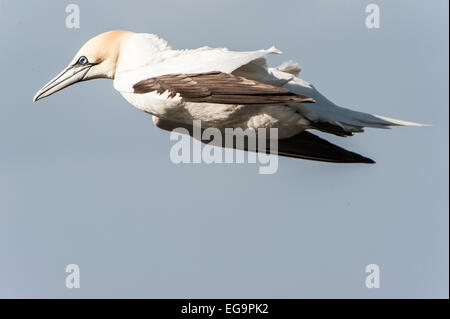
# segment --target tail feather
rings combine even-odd
[[[337,106],[332,107],[326,106],[321,109],[321,105],[315,103],[312,105],[302,105],[302,107],[307,109],[309,114],[311,114],[310,120],[313,122],[312,127],[314,127],[316,123],[325,123],[327,122],[333,125],[341,127],[345,132],[363,132],[364,127],[387,129],[391,126],[430,126],[427,124],[423,124],[414,122],[395,119],[391,118],[352,110]]]
[[[268,69],[270,75],[281,80],[288,81],[282,86],[293,92],[302,95],[313,98],[316,102],[309,104],[302,104],[299,108],[300,113],[312,122],[311,128],[314,128],[314,124],[319,123],[328,123],[334,126],[338,126],[348,132],[362,132],[364,127],[382,128],[386,129],[390,126],[428,126],[430,125],[394,119],[387,117],[356,111],[336,105],[319,92],[314,86],[289,72],[290,69],[283,65],[279,67]],[[335,134],[333,131],[329,133]],[[285,64],[288,66],[291,64]]]
[[[334,115],[337,117],[336,120],[346,126],[357,127],[390,128],[388,126],[429,126],[425,124],[395,119],[387,117],[356,111],[342,107],[336,107]]]
[[[395,126],[432,126],[429,124],[424,124],[408,121],[400,120],[392,118],[377,115],[373,115],[374,117],[389,123],[386,125]]]

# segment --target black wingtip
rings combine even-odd
[[[357,153],[346,150],[334,145],[338,151],[339,156],[340,156],[342,161],[347,161],[347,163],[356,163],[371,164],[375,164],[376,162],[370,158],[366,157],[363,156]]]
[[[311,133],[305,131],[301,133],[286,139],[279,140],[278,151],[279,155],[297,158],[328,162],[341,163],[354,163],[375,164],[375,161],[356,153],[346,150],[323,139]]]
[[[355,163],[362,163],[371,164],[375,164],[377,163],[373,160],[372,159],[361,156],[361,161]]]

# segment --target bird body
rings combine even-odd
[[[263,50],[247,52],[235,52],[222,48],[203,47],[195,50],[174,50],[163,40],[151,34],[133,34],[125,41],[127,49],[121,52],[121,56],[114,81],[114,86],[130,104],[156,117],[190,125],[195,120],[201,120],[203,128],[214,127],[222,130],[229,128],[255,129],[265,127],[277,127],[282,137],[288,137],[300,132],[306,128],[302,122],[304,118],[292,109],[298,103],[293,103],[289,106],[278,104],[256,104],[244,105],[237,103],[220,103],[194,102],[184,101],[180,94],[171,95],[170,90],[158,91],[150,91],[143,93],[136,93],[133,87],[136,83],[150,78],[154,78],[170,74],[202,74],[215,71],[227,74],[231,74],[244,65],[255,64],[262,61],[267,54],[280,52],[274,48]],[[136,52],[151,52],[151,54],[136,54]],[[268,72],[266,83],[271,84]],[[287,82],[283,80],[276,82],[281,84]]]
[[[204,47],[192,50],[175,50],[164,40],[152,34],[123,31],[109,31],[89,40],[80,50],[66,69],[36,94],[35,101],[76,82],[99,78],[109,78],[114,80],[114,87],[131,104],[141,110],[152,115],[154,123],[162,129],[171,129],[177,126],[191,128],[193,121],[200,120],[203,128],[214,127],[223,132],[226,128],[256,129],[265,128],[278,128],[278,139],[283,140],[287,150],[279,149],[282,155],[319,160],[343,162],[373,162],[348,150],[345,158],[339,147],[324,142],[302,133],[308,129],[315,129],[341,136],[351,135],[356,132],[362,132],[364,127],[385,128],[395,125],[422,125],[417,123],[402,121],[355,111],[335,105],[316,90],[314,86],[299,78],[300,66],[291,60],[275,68],[267,67],[266,58],[267,54],[281,54],[275,47],[264,50],[241,52],[231,51],[225,48]],[[310,150],[296,149],[297,145]],[[330,152],[331,156],[326,156],[326,150]]]

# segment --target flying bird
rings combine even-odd
[[[225,48],[202,47],[197,49],[175,50],[163,39],[153,34],[117,30],[103,33],[87,41],[64,70],[35,94],[34,101],[44,98],[75,83],[98,78],[112,79],[114,88],[133,106],[153,116],[153,121],[157,127],[169,131],[179,127],[186,128],[192,136],[193,121],[200,120],[203,128],[216,128],[223,132],[227,128],[240,129],[278,128],[278,154],[291,157],[330,162],[347,163],[375,163],[370,159],[341,148],[309,132],[316,130],[344,137],[363,131],[364,127],[383,128],[406,125],[417,126],[421,124],[355,111],[336,105],[316,90],[314,86],[298,77],[301,68],[298,63],[291,61],[286,62],[277,67],[267,67],[266,55],[282,53],[274,47],[264,50],[241,52],[231,51]]]

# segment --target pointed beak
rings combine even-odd
[[[33,102],[48,96],[73,84],[82,81],[92,65],[84,65],[74,64],[76,65],[71,65],[66,68],[42,88],[37,92],[33,99]]]

